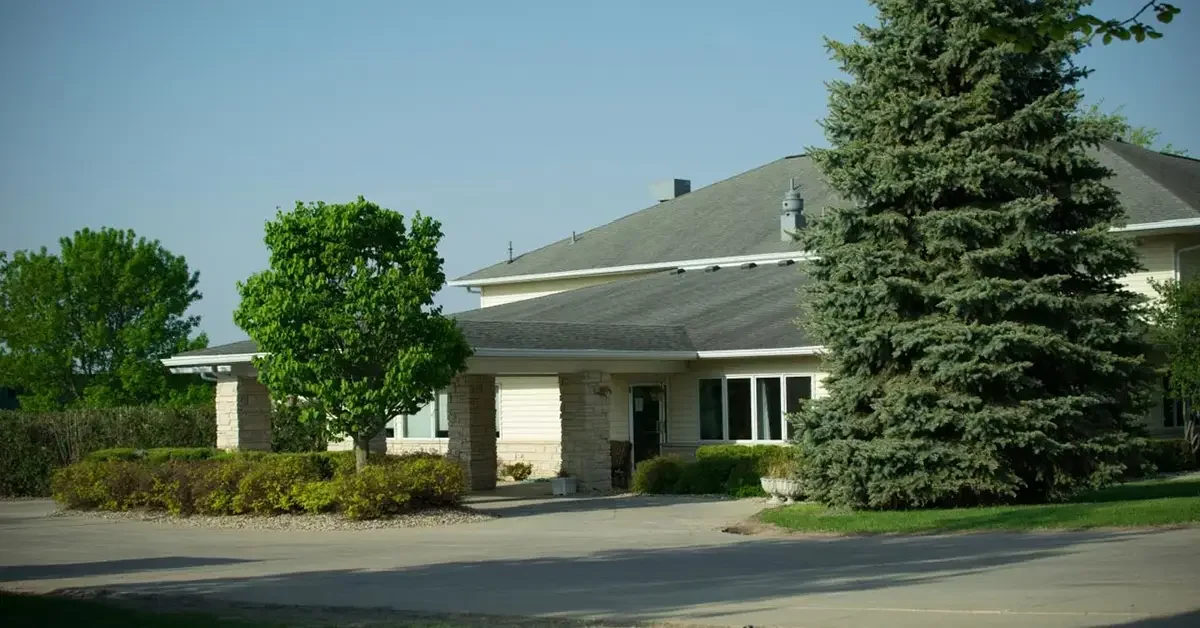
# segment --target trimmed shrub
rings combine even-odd
[[[530,477],[533,471],[532,465],[524,462],[518,462],[505,465],[502,470],[503,475],[510,477],[517,482],[522,481]]]
[[[253,460],[239,457],[228,457],[207,462],[195,463],[199,467],[193,479],[196,483],[193,494],[195,512],[208,515],[229,515],[237,513],[235,505],[242,479],[251,472],[257,462]]]
[[[668,494],[674,492],[681,479],[685,465],[684,461],[680,457],[673,455],[664,455],[641,462],[637,467],[633,475],[631,486],[633,491],[638,493],[659,494]]]
[[[337,491],[342,513],[350,519],[372,519],[403,513],[408,506],[411,494],[405,490],[405,479],[400,468],[392,465],[367,466],[361,472],[338,479]]]
[[[241,477],[233,503],[233,512],[266,515],[280,514],[302,510],[297,491],[307,483],[322,480],[323,468],[317,457],[301,454],[279,454],[253,462],[249,471]]]
[[[91,461],[126,461],[145,460],[151,463],[161,463],[176,460],[205,460],[221,455],[223,451],[210,447],[166,447],[149,449],[117,448],[98,450],[87,455],[84,460]]]
[[[303,484],[294,491],[295,497],[300,507],[305,513],[314,514],[332,512],[338,507],[338,483],[329,481],[314,481]]]
[[[320,452],[326,450],[330,436],[324,416],[318,412],[307,420],[302,420],[306,408],[303,404],[297,405],[276,404],[273,409],[271,421],[272,433],[272,451],[282,453]]]
[[[94,509],[121,511],[140,506],[146,505],[153,485],[147,467],[138,462],[108,461],[104,462],[84,462],[62,468],[55,472],[52,481],[52,490],[55,500],[71,508]]]
[[[382,468],[392,468],[400,477],[400,488],[409,493],[412,507],[423,508],[451,507],[458,504],[467,490],[465,471],[459,464],[444,457],[430,454],[415,454],[397,457]]]

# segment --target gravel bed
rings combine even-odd
[[[217,516],[197,515],[178,517],[161,512],[139,511],[115,512],[103,511],[58,510],[49,517],[74,517],[121,521],[139,521],[189,527],[236,529],[324,531],[343,530],[360,530],[443,526],[492,520],[497,517],[465,508],[452,509],[434,509],[382,519],[361,521],[349,520],[335,514],[259,516],[251,515]]]

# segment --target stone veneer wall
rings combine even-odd
[[[611,456],[609,440],[609,398],[612,393],[612,381],[607,373],[596,371],[586,371],[579,373],[560,375],[562,431],[562,466],[572,476],[578,479],[580,492],[605,492],[611,490]]]
[[[496,397],[494,377],[487,375],[461,375],[454,378],[449,388],[448,400],[449,437],[447,447],[447,456],[460,462],[466,474],[469,487],[473,490],[487,490],[495,487],[497,478],[495,402]]]
[[[532,478],[556,476],[562,465],[562,443],[551,441],[513,441],[499,440],[497,444],[497,457],[500,465],[518,462],[527,462],[533,467]]]
[[[215,404],[217,427],[217,448],[229,450],[250,450],[269,451],[271,447],[271,402],[268,389],[254,378],[238,377],[218,380],[215,396]]]

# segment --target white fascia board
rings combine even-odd
[[[160,363],[169,368],[195,366],[208,366],[228,364],[248,363],[257,357],[262,357],[268,354],[259,352],[258,353],[220,354],[179,356],[162,359]]]
[[[716,258],[697,259],[584,269],[477,279],[460,279],[447,282],[447,286],[460,287],[473,287],[526,282],[626,274],[682,268],[686,270],[702,269],[714,266],[724,266],[748,263],[758,263],[765,264],[783,261],[799,261],[810,259],[813,255],[800,251],[794,252],[770,253]]]
[[[576,359],[637,360],[691,360],[696,359],[697,355],[695,351],[642,351],[620,350],[563,350],[507,348],[500,349],[476,348],[473,357],[502,358]]]
[[[770,357],[785,357],[819,355],[824,352],[824,346],[815,346],[788,347],[780,348],[754,349],[714,350],[697,352],[697,358],[702,359],[743,358]]]
[[[1119,227],[1114,227],[1111,231],[1121,233],[1134,233],[1149,232],[1169,230],[1186,230],[1200,228],[1200,218],[1187,218],[1145,223],[1134,223]]]

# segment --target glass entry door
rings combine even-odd
[[[633,464],[658,456],[661,452],[662,435],[665,424],[665,388],[661,385],[635,385],[630,388],[631,436],[633,447]]]

